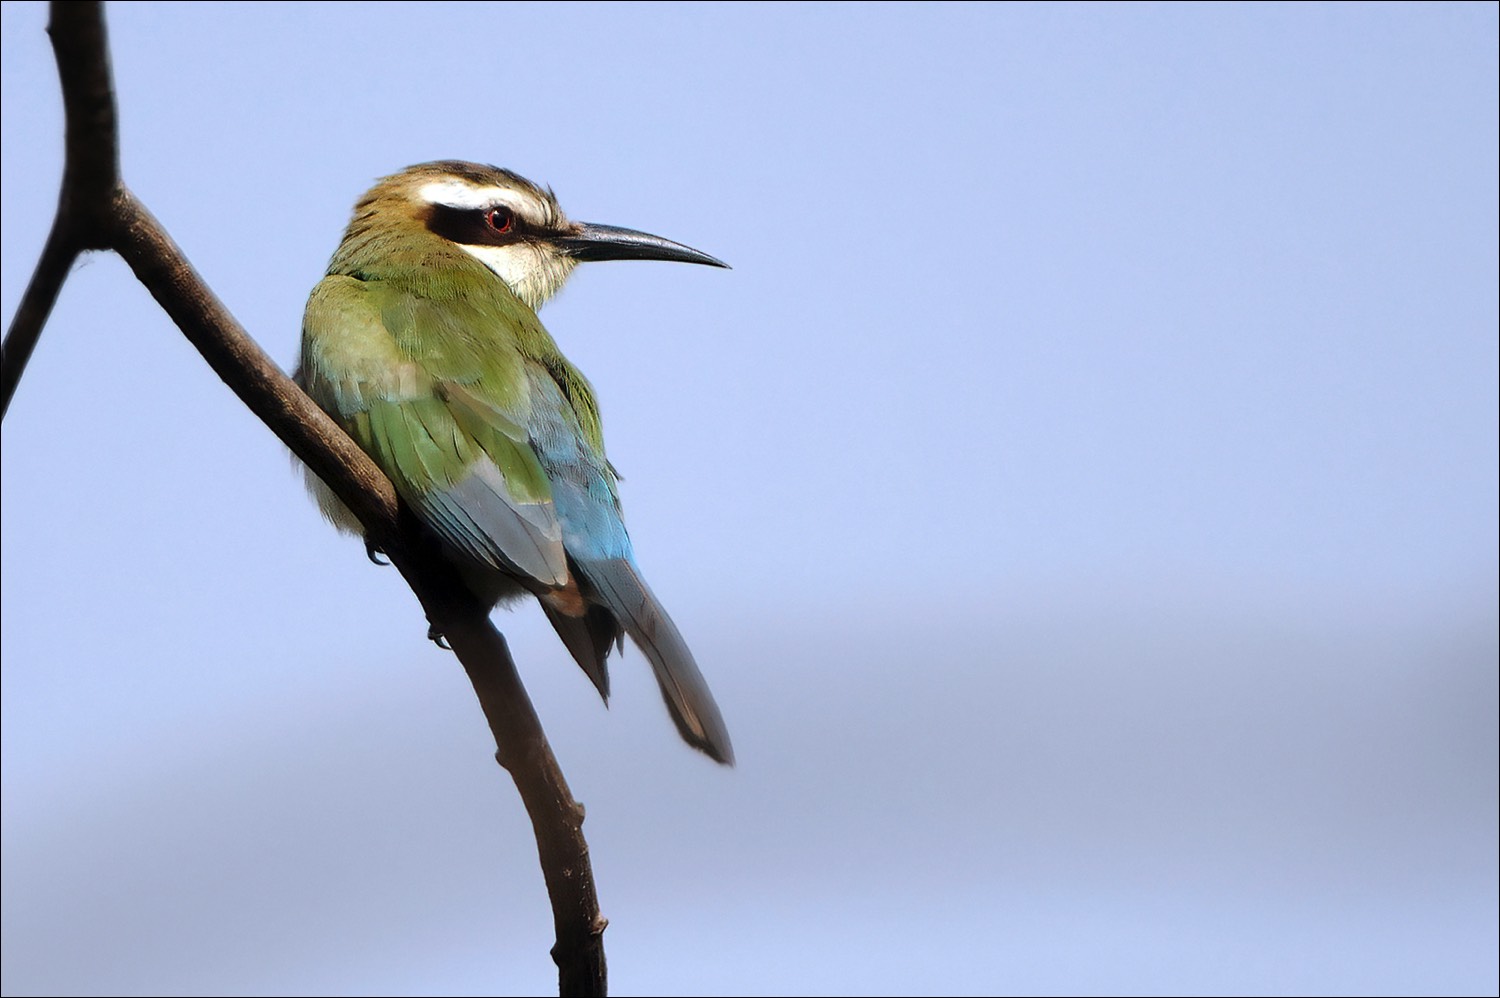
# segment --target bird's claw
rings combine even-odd
[[[390,564],[389,560],[384,558],[382,549],[366,538],[365,543],[366,554],[370,561],[376,565],[384,567]]]
[[[440,648],[446,650],[452,650],[451,646],[444,635],[436,625],[430,625],[427,635],[428,639],[435,643]]]

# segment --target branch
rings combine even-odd
[[[118,145],[114,97],[102,13],[97,3],[52,4],[49,31],[57,57],[66,124],[65,171],[53,227],[0,350],[0,419],[6,411],[67,275],[82,250],[106,248],[98,211],[119,182]]]
[[[35,273],[5,339],[0,372],[6,408],[73,262],[84,249],[112,249],[120,256],[221,379],[303,461],[316,472],[362,522],[370,541],[382,549],[410,585],[431,624],[445,635],[467,673],[495,739],[497,761],[511,774],[531,819],[554,915],[556,942],[552,951],[563,995],[605,995],[606,973],[602,936],[606,923],[599,911],[586,842],[582,834],[583,809],[572,797],[501,635],[430,536],[399,501],[392,485],[372,461],[286,376],[231,316],[159,223],[121,181],[114,98],[102,10],[98,2],[52,2],[50,31],[59,71],[66,117],[66,162],[57,216]]]
[[[0,350],[0,420],[4,416],[63,284],[81,250],[63,211],[60,207],[31,279],[24,293]]]

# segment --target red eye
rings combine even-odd
[[[485,217],[487,225],[496,233],[504,233],[510,231],[513,225],[513,212],[507,207],[498,207],[489,210]]]

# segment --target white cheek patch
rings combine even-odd
[[[558,290],[571,272],[573,263],[570,259],[543,252],[523,242],[501,246],[458,244],[459,248],[477,259],[505,282],[520,299],[533,309],[537,309]]]
[[[479,260],[520,295],[520,286],[526,283],[527,275],[537,267],[536,253],[523,243],[500,246],[459,244],[459,248]]]
[[[543,220],[548,216],[547,207],[539,199],[522,190],[496,187],[479,187],[457,180],[450,179],[426,183],[418,191],[418,197],[428,203],[461,210],[481,210],[500,205],[508,207],[525,218]]]

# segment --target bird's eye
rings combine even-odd
[[[488,228],[497,233],[506,233],[512,229],[514,222],[513,212],[508,207],[496,207],[487,212],[485,218]]]

